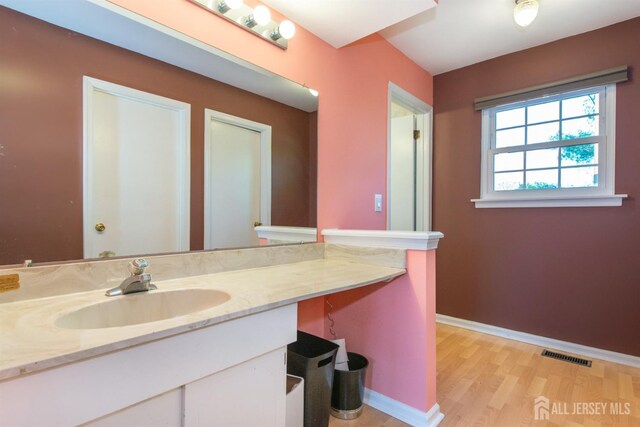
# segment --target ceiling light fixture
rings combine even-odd
[[[525,27],[531,24],[535,19],[537,15],[539,6],[537,0],[515,0],[514,15],[514,19],[516,23],[520,26]]]
[[[243,0],[187,0],[222,18],[283,49],[287,49],[288,45],[288,40],[294,36],[296,31],[295,25],[290,20],[284,20],[280,23],[272,19],[270,10],[266,6],[259,4],[254,9],[244,4]]]

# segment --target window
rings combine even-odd
[[[481,198],[473,200],[478,207],[600,206],[620,205],[624,195],[614,195],[614,170],[615,84],[571,91],[482,108],[482,176]]]

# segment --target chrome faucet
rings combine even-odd
[[[149,265],[148,261],[142,258],[138,258],[131,261],[128,268],[131,275],[122,281],[122,282],[119,286],[106,291],[106,296],[114,296],[130,294],[131,293],[144,292],[157,289],[157,287],[150,283],[151,279],[151,273],[144,273],[144,271]]]

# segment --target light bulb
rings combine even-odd
[[[225,2],[231,10],[232,9],[237,9],[243,6],[243,0],[225,0]]]
[[[283,38],[287,40],[288,40],[294,37],[296,29],[294,23],[289,20],[285,20],[280,23],[280,24],[278,28],[278,31]]]
[[[535,19],[537,15],[539,6],[537,0],[516,0],[516,5],[514,9],[514,19],[517,24],[523,27],[530,25]]]
[[[309,91],[314,97],[318,97],[319,93],[317,90],[310,88],[308,88]]]
[[[255,21],[258,25],[267,25],[271,20],[271,15],[269,10],[266,6],[262,5],[258,5],[253,11],[253,17]]]

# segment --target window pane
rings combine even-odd
[[[558,167],[558,148],[550,148],[552,149],[535,150],[527,152],[526,159],[526,168],[529,169],[543,168]]]
[[[562,100],[562,119],[567,118],[595,114],[599,113],[599,93],[588,95]]]
[[[596,187],[598,184],[598,166],[588,166],[590,167],[566,168],[561,169],[561,184],[562,188],[583,187]]]
[[[508,153],[496,154],[494,157],[494,171],[504,171],[523,170],[524,156],[523,152],[518,152],[516,153]]]
[[[598,163],[598,144],[584,144],[580,145],[561,147],[561,160],[562,166],[583,165]]]
[[[526,189],[543,189],[558,188],[558,169],[548,169],[550,170],[528,171],[526,175],[527,182],[526,183]]]
[[[496,129],[500,129],[510,127],[521,126],[525,124],[525,111],[524,107],[517,109],[502,111],[496,113]]]
[[[560,123],[556,122],[546,124],[529,126],[527,129],[528,134],[527,139],[527,144],[531,144],[552,141],[557,141],[559,134],[559,124]]]
[[[509,172],[505,173],[494,173],[494,191],[516,190],[523,187],[523,172]]]
[[[528,107],[527,116],[527,123],[538,123],[547,121],[558,120],[559,118],[559,101],[555,101],[548,103],[540,104]]]
[[[562,139],[564,140],[599,135],[599,116],[591,116],[577,119],[565,120],[562,123],[563,129],[562,133],[563,133]]]
[[[524,145],[524,127],[512,129],[499,131],[496,132],[496,148],[507,147],[511,146]]]

